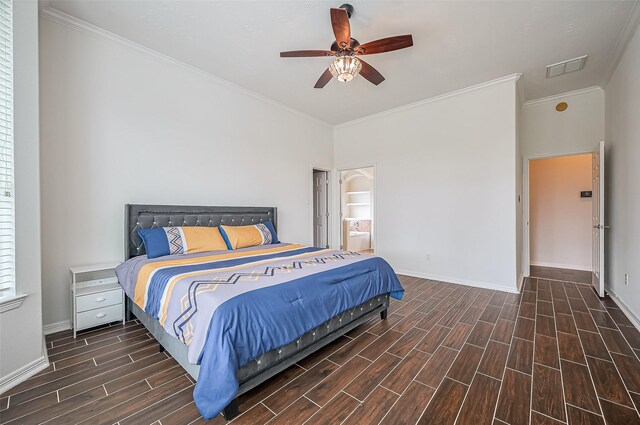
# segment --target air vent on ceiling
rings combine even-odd
[[[584,68],[586,60],[588,55],[583,56],[579,57],[560,62],[555,64],[549,65],[546,68],[546,77],[549,78],[572,72],[581,70]]]

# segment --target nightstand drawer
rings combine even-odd
[[[83,312],[77,314],[77,324],[76,322],[77,329],[83,329],[111,322],[123,320],[123,308],[122,304],[118,304]]]
[[[76,308],[78,313],[113,305],[118,304],[122,304],[123,300],[123,291],[119,288],[114,290],[106,291],[85,295],[77,296],[76,301]]]

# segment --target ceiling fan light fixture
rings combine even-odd
[[[361,62],[354,56],[344,55],[346,56],[339,56],[330,64],[329,69],[331,73],[338,81],[345,82],[351,81],[354,77],[358,75],[362,68]]]

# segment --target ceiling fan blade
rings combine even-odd
[[[412,35],[400,35],[369,42],[359,46],[356,50],[357,54],[362,55],[374,54],[387,52],[401,49],[413,46]]]
[[[339,8],[332,8],[330,11],[331,17],[331,21],[334,34],[336,38],[336,41],[339,47],[350,47],[351,36],[349,18],[346,10]]]
[[[359,58],[358,59],[362,65],[360,73],[363,77],[375,85],[378,85],[386,79],[373,67]]]
[[[314,87],[315,88],[323,88],[332,78],[333,77],[328,67],[323,74],[320,77],[316,83]]]
[[[336,53],[332,51],[321,50],[301,50],[297,51],[292,51],[280,52],[280,57],[315,57],[332,56]]]

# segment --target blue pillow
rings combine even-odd
[[[167,227],[143,229],[139,229],[138,233],[143,240],[148,258],[156,258],[168,255],[185,254],[223,250],[228,250],[225,242],[218,227],[198,226],[190,226],[188,227]]]

